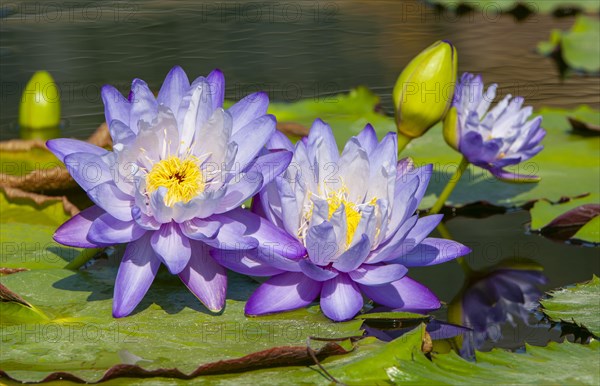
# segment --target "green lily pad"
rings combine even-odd
[[[600,72],[600,22],[598,19],[584,16],[578,16],[571,30],[567,31],[552,30],[550,40],[546,42],[542,42],[538,44],[538,52],[543,55],[550,55],[559,49],[562,58],[567,65],[573,69],[591,73],[596,73]]]
[[[185,373],[190,373],[200,364],[222,359],[236,358],[263,349],[279,346],[305,346],[308,336],[330,338],[360,335],[361,320],[335,324],[324,317],[317,306],[291,312],[257,318],[246,318],[243,313],[244,301],[258,284],[251,279],[231,274],[226,309],[221,315],[210,314],[176,277],[161,271],[142,303],[132,316],[115,320],[111,315],[113,283],[117,270],[112,266],[105,266],[98,269],[76,272],[60,269],[37,270],[17,273],[0,278],[2,284],[32,302],[50,318],[50,322],[2,326],[1,332],[3,345],[12,349],[0,351],[1,368],[16,380],[38,381],[54,371],[65,371],[88,381],[98,380],[109,367],[124,363],[123,349],[145,369],[176,368]]]
[[[396,131],[395,120],[376,111],[381,99],[367,88],[361,86],[351,90],[348,94],[339,94],[330,96],[324,99],[307,99],[292,103],[271,103],[268,112],[275,115],[279,123],[290,124],[297,124],[309,129],[316,118],[320,118],[332,126],[338,145],[343,146],[349,138],[359,133],[368,123],[372,124],[380,136],[390,131]]]
[[[510,12],[519,5],[526,6],[531,12],[540,13],[550,13],[559,10],[574,8],[587,12],[598,12],[600,6],[597,2],[588,0],[533,0],[529,1],[513,0],[490,0],[468,1],[444,0],[425,0],[429,3],[440,5],[450,9],[455,10],[460,6],[468,7],[473,9],[484,10],[488,12]]]
[[[600,195],[595,194],[591,194],[584,197],[572,199],[566,202],[554,204],[545,200],[541,200],[535,203],[530,211],[531,217],[531,230],[538,231],[549,226],[556,218],[567,213],[572,210],[587,204],[597,204],[600,199]],[[582,225],[580,224],[575,224],[576,218],[570,223],[566,222],[562,226],[575,225]]]
[[[581,228],[577,232],[572,238],[573,239],[597,244],[600,243],[600,216],[596,216]]]
[[[541,302],[543,308],[542,311],[552,320],[558,322],[562,321],[575,324],[586,328],[598,338],[600,335],[600,279],[594,275],[591,281],[584,283],[578,284],[573,287],[555,290],[549,293],[552,297]]]
[[[561,343],[551,342],[545,347],[526,346],[526,353],[513,353],[499,349],[495,349],[489,352],[477,352],[477,362],[470,362],[463,359],[453,352],[448,354],[436,355],[431,361],[421,356],[416,356],[410,360],[401,360],[393,367],[387,371],[391,381],[397,384],[408,385],[448,385],[483,384],[586,385],[597,385],[600,381],[600,361],[596,360],[600,354],[600,342],[594,341],[587,345],[583,345],[567,342]]]
[[[52,236],[58,227],[72,216],[65,211],[62,199],[49,200],[42,204],[37,204],[29,199],[9,199],[6,192],[0,189],[0,243],[2,247],[0,254],[0,267],[9,268],[25,268],[34,269],[63,267],[80,253],[80,249],[67,247],[53,241]]]

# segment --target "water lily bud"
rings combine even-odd
[[[444,120],[443,127],[443,135],[446,142],[454,149],[458,151],[459,149],[459,137],[458,116],[456,107],[451,107],[446,116]]]
[[[457,50],[452,44],[446,41],[437,41],[418,55],[407,65],[398,78],[393,91],[393,96],[396,113],[396,121],[398,132],[408,137],[414,138],[421,136],[431,127],[444,118],[452,101],[457,74]]]
[[[21,128],[33,130],[52,128],[58,128],[60,121],[60,92],[56,83],[50,74],[46,71],[38,71],[32,77],[27,84],[23,92],[20,105],[19,116],[19,124]]]

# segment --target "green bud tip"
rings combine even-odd
[[[56,83],[50,74],[46,71],[37,71],[31,78],[24,89],[20,103],[19,116],[19,124],[22,129],[37,130],[58,127],[60,122],[60,91]]]
[[[451,104],[457,77],[457,65],[458,57],[456,48],[448,41],[444,40],[436,42],[417,55],[404,69],[398,78],[393,91],[393,98],[396,111],[396,120],[398,132],[408,137],[415,138],[422,135],[435,124],[444,118]]]

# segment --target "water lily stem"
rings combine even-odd
[[[77,270],[94,257],[98,255],[103,249],[101,248],[90,248],[88,249],[84,249],[77,257],[66,265],[64,269]]]
[[[414,138],[405,135],[399,132],[397,133],[398,139],[398,153],[399,155],[412,140]]]
[[[429,214],[437,214],[441,210],[447,199],[448,199],[462,175],[468,166],[470,162],[464,157],[463,157],[457,169],[440,195],[438,199],[431,209],[430,208]]]

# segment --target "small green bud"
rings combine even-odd
[[[438,41],[417,55],[404,69],[395,84],[393,92],[393,98],[396,111],[396,125],[399,133],[411,138],[415,138],[422,135],[435,124],[444,118],[452,102],[457,75],[457,50],[452,44],[446,41]]]
[[[60,92],[56,83],[50,74],[46,71],[37,71],[31,78],[27,84],[23,92],[20,104],[19,115],[19,126],[23,129],[32,130],[36,130],[52,128],[57,128],[60,123]]]

